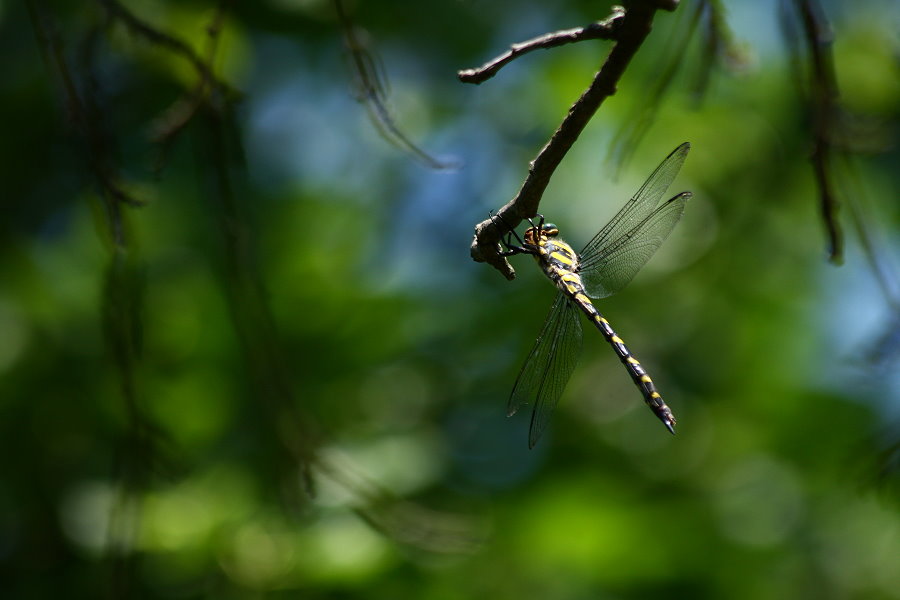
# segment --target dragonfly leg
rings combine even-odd
[[[536,226],[532,218],[528,218],[527,220],[532,227],[538,230],[542,229],[544,225],[545,221],[545,216],[537,212],[536,216],[539,220]]]
[[[534,254],[536,252],[525,247],[525,243],[514,228],[510,227],[500,214],[494,214],[492,210],[489,214],[492,221],[497,218],[507,230],[505,238],[501,237],[501,242],[507,249],[498,253],[502,256],[512,256],[518,254]],[[514,244],[512,239],[514,235],[518,244]]]

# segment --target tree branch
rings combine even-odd
[[[215,76],[210,67],[186,42],[179,38],[159,30],[137,17],[117,0],[97,0],[111,19],[119,21],[133,34],[143,38],[154,44],[166,48],[182,57],[190,63],[202,79],[212,82],[221,89],[228,91],[232,91],[229,85]]]
[[[203,62],[205,70],[198,71],[199,80],[192,92],[178,99],[155,120],[151,127],[151,139],[161,146],[155,170],[160,173],[166,161],[168,152],[175,140],[194,118],[203,104],[216,99],[216,92],[222,91],[214,79],[214,69],[215,59],[225,21],[227,0],[219,0],[206,28],[207,36]]]
[[[116,157],[113,140],[95,103],[96,83],[93,76],[93,51],[96,38],[93,32],[87,36],[82,49],[84,68],[82,80],[78,77],[79,73],[70,67],[61,36],[51,13],[34,0],[29,0],[26,4],[41,52],[50,69],[58,78],[72,126],[83,147],[86,164],[96,183],[99,197],[107,217],[110,231],[110,238],[115,246],[124,248],[126,243],[122,212],[122,205],[143,206],[142,202],[131,194],[123,183]]]
[[[644,1],[635,0],[623,16],[617,11],[606,21],[617,20],[616,42],[605,62],[585,92],[572,106],[557,130],[531,163],[528,174],[517,195],[498,211],[498,219],[488,219],[475,226],[475,234],[470,251],[472,258],[478,262],[486,262],[496,268],[508,279],[514,278],[515,273],[508,261],[499,254],[498,243],[505,232],[495,223],[500,222],[514,228],[525,218],[536,216],[542,196],[553,173],[586,126],[604,100],[615,93],[617,84],[630,62],[650,32],[654,15],[661,8],[672,11],[678,2]]]
[[[813,149],[810,157],[818,186],[821,210],[829,241],[829,261],[838,264],[842,261],[843,241],[837,214],[839,205],[831,179],[831,152],[837,101],[839,94],[833,65],[832,44],[833,38],[829,24],[817,0],[796,0],[797,9],[800,14],[812,68],[812,80],[810,104],[813,115]]]
[[[546,34],[527,41],[511,45],[510,50],[486,63],[479,68],[462,70],[458,72],[458,77],[461,82],[479,84],[493,77],[504,66],[522,55],[538,49],[547,49],[571,43],[594,39],[609,40],[616,39],[616,35],[626,12],[619,6],[612,6],[613,14],[606,19],[591,24],[585,27],[575,28]]]

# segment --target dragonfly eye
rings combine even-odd
[[[558,227],[552,223],[545,223],[542,228],[542,233],[548,237],[556,237],[559,233]]]

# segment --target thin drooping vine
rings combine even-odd
[[[818,190],[820,210],[828,239],[828,259],[835,264],[840,264],[843,259],[843,236],[838,214],[840,204],[834,181],[834,170],[835,140],[839,138],[840,121],[839,90],[834,68],[833,47],[833,35],[830,24],[820,4],[815,0],[784,0],[781,6],[784,35],[790,49],[795,56],[795,64],[799,67],[805,60],[808,72],[797,80],[801,85],[805,82],[804,101],[811,117],[811,147],[810,158]]]
[[[415,143],[401,129],[388,107],[386,78],[382,64],[377,55],[358,33],[357,28],[345,9],[341,0],[334,0],[334,5],[349,56],[350,65],[353,75],[353,84],[356,97],[368,110],[371,121],[383,138],[409,154],[430,168],[438,170],[456,168],[456,161],[438,159]]]

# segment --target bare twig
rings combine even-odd
[[[230,86],[225,82],[216,78],[209,65],[185,42],[179,38],[159,30],[137,17],[116,0],[96,0],[106,11],[109,17],[122,23],[131,33],[144,38],[152,43],[168,49],[184,58],[191,64],[201,77],[213,82],[222,89],[231,91]]]
[[[624,9],[619,6],[614,6],[612,15],[605,19],[591,24],[585,27],[574,28],[550,33],[520,43],[512,44],[509,51],[495,58],[476,69],[467,69],[458,71],[458,77],[461,82],[467,83],[480,84],[496,75],[502,67],[525,54],[538,49],[547,49],[571,43],[594,39],[609,40],[614,40],[625,15]]]
[[[693,85],[693,95],[698,102],[702,100],[709,86],[716,63],[720,62],[735,70],[746,68],[748,58],[735,42],[733,34],[727,23],[725,13],[721,0],[701,0],[702,14],[701,34],[703,51],[700,56],[700,62]]]
[[[848,198],[847,205],[850,223],[858,238],[870,268],[882,292],[892,311],[900,315],[900,279],[894,265],[890,264],[886,258],[885,241],[876,235],[876,228],[867,216],[869,212],[862,204],[866,199],[867,195],[857,171],[852,168],[853,164],[848,162],[847,169],[839,180],[846,185],[842,187],[843,196]],[[848,179],[854,183],[852,197],[847,191]]]
[[[258,389],[257,397],[262,409],[259,413],[269,431],[266,443],[271,443],[274,456],[288,469],[299,474],[310,486],[306,491],[312,494],[310,469],[316,453],[319,436],[315,428],[310,425],[291,384],[282,347],[278,340],[277,328],[256,262],[253,232],[243,211],[245,207],[244,196],[239,192],[244,172],[242,168],[243,154],[237,142],[230,134],[234,117],[226,103],[221,109],[203,103],[199,114],[199,123],[204,125],[202,144],[197,146],[198,161],[208,186],[207,194],[222,235],[225,284],[233,323],[246,363]],[[305,499],[290,485],[285,491],[289,505],[300,505]]]
[[[358,99],[367,106],[372,121],[383,137],[387,140],[410,154],[432,169],[451,169],[457,166],[454,161],[442,161],[434,157],[418,146],[401,131],[387,106],[386,89],[379,62],[368,47],[360,40],[353,23],[345,11],[341,0],[334,0],[335,9],[344,35],[345,43],[349,52],[354,73]]]
[[[496,268],[508,279],[513,279],[515,273],[508,261],[499,254],[498,242],[504,233],[496,223],[501,221],[511,227],[517,226],[523,218],[533,217],[537,213],[540,201],[552,175],[566,154],[604,100],[615,93],[617,83],[650,31],[655,13],[661,8],[672,10],[677,6],[677,2],[633,1],[617,27],[617,41],[604,64],[582,96],[573,104],[563,122],[531,163],[528,174],[517,195],[497,212],[499,219],[488,219],[476,225],[474,238],[470,250],[472,258],[479,262],[486,262]]]
[[[167,152],[177,137],[187,126],[197,113],[198,109],[219,89],[213,74],[213,66],[225,18],[227,0],[220,0],[206,29],[207,41],[204,57],[205,70],[198,71],[200,78],[194,90],[189,94],[179,99],[162,114],[152,126],[152,139],[162,146],[156,170],[160,170],[166,159]]]
[[[353,461],[332,446],[317,456],[314,467],[317,476],[343,489],[356,500],[354,512],[374,529],[400,543],[434,552],[451,554],[472,553],[484,543],[483,528],[468,516],[428,508],[417,503],[405,500],[361,471]]]
[[[104,122],[94,104],[92,95],[95,87],[89,72],[93,36],[89,36],[83,57],[88,64],[86,80],[80,89],[78,80],[68,63],[60,34],[50,14],[43,10],[39,10],[37,2],[30,1],[26,3],[41,51],[53,73],[58,77],[70,121],[84,148],[84,154],[88,169],[94,178],[109,223],[111,239],[116,246],[124,247],[126,243],[121,211],[121,205],[142,206],[142,202],[127,191],[121,181],[111,140],[104,128]]]
[[[661,45],[661,51],[652,64],[659,65],[649,89],[633,104],[628,118],[624,119],[616,132],[611,146],[610,161],[614,163],[614,168],[617,173],[629,159],[647,133],[656,121],[659,109],[677,76],[689,59],[690,46],[699,28],[702,48],[697,59],[691,89],[695,103],[700,104],[712,79],[715,67],[722,65],[736,70],[745,65],[747,60],[735,43],[727,25],[721,0],[697,0],[687,14],[683,11],[667,42]]]
[[[863,205],[867,198],[864,184],[853,164],[847,161],[838,183],[841,188],[841,194],[846,200],[847,213],[850,225],[856,234],[870,269],[890,310],[890,314],[882,331],[865,354],[868,362],[877,367],[884,367],[894,364],[900,354],[900,280],[896,269],[885,251],[885,243],[877,228],[868,216],[871,207]],[[853,193],[848,193],[847,187],[853,184]]]
[[[843,238],[837,215],[839,204],[833,187],[831,157],[839,93],[834,70],[832,48],[833,36],[828,22],[817,0],[794,0],[802,23],[811,63],[811,96],[809,100],[813,117],[813,146],[811,159],[819,191],[820,206],[829,241],[829,260],[836,264],[842,263],[843,247]]]
[[[613,137],[610,156],[615,164],[615,171],[619,171],[629,158],[655,121],[659,109],[684,61],[688,45],[705,11],[706,2],[698,2],[692,13],[688,13],[689,23],[686,28],[676,27],[664,47],[664,53],[658,58],[659,69],[650,89],[633,106],[628,117],[624,119]],[[685,16],[682,10],[681,18]]]

